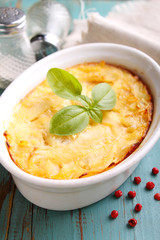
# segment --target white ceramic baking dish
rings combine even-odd
[[[5,90],[0,99],[0,162],[11,174],[17,187],[24,197],[33,203],[44,208],[56,210],[67,210],[74,209],[86,206],[96,202],[108,195],[121,185],[131,174],[137,166],[140,161],[154,145],[160,136],[160,67],[155,61],[145,54],[135,49],[120,45],[100,43],[88,44],[60,51],[43,59],[32,66],[22,74]],[[39,83],[45,78],[48,70],[52,67],[66,68],[80,63],[98,61],[102,60],[114,64],[122,66],[140,75],[149,88],[153,97],[154,105],[153,120],[149,130],[145,138],[137,150],[121,163],[109,171],[93,176],[87,178],[71,180],[58,180],[46,179],[30,175],[17,167],[11,159],[5,145],[5,139],[3,135],[4,130],[4,122],[8,120],[13,111],[13,107],[28,93]]]

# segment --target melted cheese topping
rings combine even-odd
[[[46,80],[39,85],[31,92],[15,107],[13,115],[9,122],[6,130],[4,134],[7,141],[7,145],[10,155],[15,163],[24,171],[33,175],[46,178],[57,179],[73,179],[90,176],[107,170],[113,167],[130,155],[139,145],[145,136],[150,124],[152,116],[152,106],[151,97],[148,92],[146,86],[140,81],[139,77],[122,68],[110,65],[100,61],[100,63],[90,63],[82,64],[66,69],[71,73],[80,81],[83,87],[82,94],[91,96],[91,90],[97,83],[106,82],[111,85],[116,92],[117,100],[115,107],[109,111],[103,111],[103,122],[98,124],[90,120],[88,127],[78,134],[64,137],[56,136],[49,133],[49,123],[51,118],[57,111],[66,106],[73,104],[80,104],[73,101],[60,98],[53,93]]]

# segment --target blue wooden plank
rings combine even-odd
[[[33,215],[32,232],[33,239],[43,240],[49,239],[62,240],[70,240],[75,239],[77,238],[73,238],[74,232],[74,226],[72,222],[72,212],[70,211],[63,211],[61,212],[57,211],[53,211],[40,208],[34,205],[33,208]],[[49,238],[46,238],[46,232],[47,233],[47,237]]]
[[[12,203],[14,194],[14,185],[10,175],[0,164],[0,239],[2,240],[6,240],[7,238],[9,227],[11,211],[12,207]]]
[[[156,192],[160,192],[160,174],[156,175],[158,176],[153,176],[151,173],[152,168],[156,166],[156,167],[160,168],[160,163],[159,159],[160,151],[160,140],[155,146],[143,160],[143,161],[136,171],[135,174],[140,175],[141,173],[142,181],[140,191],[136,194],[140,196],[139,200],[142,201],[143,209],[141,210],[143,210],[140,215],[140,226],[141,228],[139,232],[138,232],[136,228],[136,235],[138,238],[141,233],[142,239],[152,239],[156,239],[158,238],[160,234],[160,230],[158,222],[160,222],[160,217],[159,212],[160,206],[160,202],[154,200],[154,195]],[[146,190],[145,185],[147,181],[152,181],[155,183],[155,187],[153,190],[149,191]]]
[[[32,204],[28,201],[21,195],[17,189],[16,189],[13,202],[12,211],[10,222],[10,225],[8,233],[8,240],[20,240],[18,239],[28,240],[32,239]]]

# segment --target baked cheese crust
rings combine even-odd
[[[91,120],[87,128],[75,135],[63,137],[49,134],[49,123],[51,118],[57,111],[66,106],[73,104],[80,104],[71,100],[66,100],[59,97],[53,93],[46,80],[39,85],[16,105],[12,116],[6,126],[6,130],[4,134],[6,138],[6,143],[10,156],[17,166],[27,173],[44,178],[57,179],[74,179],[91,176],[105,171],[115,166],[122,161],[134,151],[139,145],[145,136],[152,120],[152,99],[146,87],[142,82],[139,77],[125,69],[108,64],[104,62],[99,62],[95,63],[86,63],[74,66],[65,70],[73,74],[81,83],[83,88],[82,94],[86,95],[90,97],[92,88],[97,84],[103,82],[109,83],[116,92],[117,100],[115,107],[109,111],[103,111],[103,118],[102,123],[96,123]]]

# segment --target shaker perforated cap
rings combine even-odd
[[[0,35],[3,34],[17,33],[21,31],[24,27],[26,22],[26,17],[24,13],[21,9],[8,7],[0,7]]]

